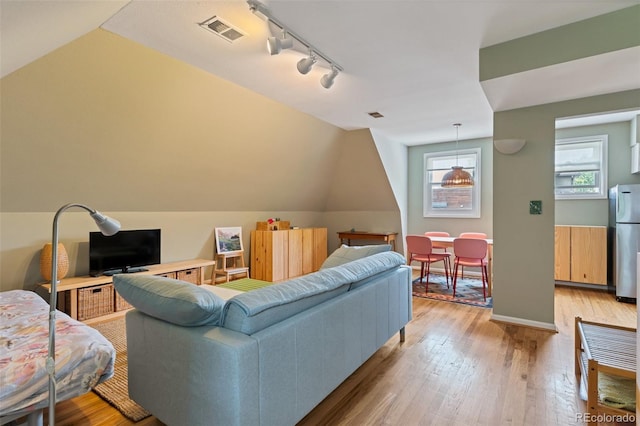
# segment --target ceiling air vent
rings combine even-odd
[[[245,34],[225,21],[214,15],[214,16],[198,24],[203,28],[213,33],[230,42],[233,42],[238,40],[245,36]]]
[[[370,112],[368,113],[371,117],[376,118],[380,118],[384,117],[381,113],[377,112]]]

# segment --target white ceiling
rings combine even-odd
[[[327,68],[318,63],[307,76],[297,73],[295,64],[304,54],[290,49],[272,57],[266,51],[267,24],[251,12],[245,0],[220,1],[202,0],[64,1],[60,0],[30,1],[1,0],[1,76],[6,75],[58,47],[100,26],[105,29],[191,64],[220,77],[345,129],[373,128],[391,140],[410,145],[448,141],[455,139],[453,123],[461,122],[460,139],[492,136],[492,108],[499,110],[640,87],[640,49],[632,49],[567,65],[580,66],[582,79],[572,78],[571,69],[548,69],[484,83],[482,88],[478,76],[478,52],[480,48],[638,4],[640,0],[595,1],[553,0],[542,2],[534,0],[369,0],[318,1],[296,0],[265,2],[272,15],[345,68],[331,89],[324,89],[319,82]],[[216,14],[248,35],[231,44],[196,25]],[[530,82],[547,81],[550,75],[563,84],[560,92],[557,86],[545,91]],[[619,71],[615,76],[602,72],[602,66]],[[385,117],[375,120],[366,113],[378,111]]]

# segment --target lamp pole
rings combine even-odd
[[[56,212],[53,222],[52,241],[52,255],[51,274],[50,297],[48,356],[46,362],[46,369],[49,376],[49,425],[53,426],[55,422],[56,389],[55,374],[55,337],[57,294],[58,236],[58,221],[61,214],[68,209],[74,207],[82,208],[88,212],[94,220],[102,233],[108,236],[113,235],[120,230],[120,224],[117,220],[110,218],[91,208],[82,204],[71,203],[63,206]]]

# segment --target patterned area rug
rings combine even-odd
[[[142,407],[129,398],[128,391],[127,345],[126,342],[126,335],[125,318],[123,317],[110,321],[94,324],[91,326],[96,329],[106,338],[111,342],[116,350],[116,359],[114,376],[105,382],[96,386],[93,391],[103,399],[113,406],[131,421],[136,422],[152,415]]]
[[[464,278],[457,278],[456,297],[453,297],[453,286],[451,280],[448,288],[447,288],[445,276],[436,274],[430,274],[429,278],[428,293],[425,293],[425,283],[420,281],[419,277],[413,281],[413,296],[423,298],[464,304],[486,308],[492,308],[492,297],[487,297],[486,302],[483,297],[482,281],[480,279]]]

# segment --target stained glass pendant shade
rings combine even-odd
[[[461,188],[472,187],[474,184],[473,178],[468,172],[464,171],[462,166],[458,165],[458,130],[461,125],[460,123],[455,123],[454,125],[456,128],[456,165],[452,166],[452,170],[446,173],[443,177],[441,183],[441,187],[446,188]]]

